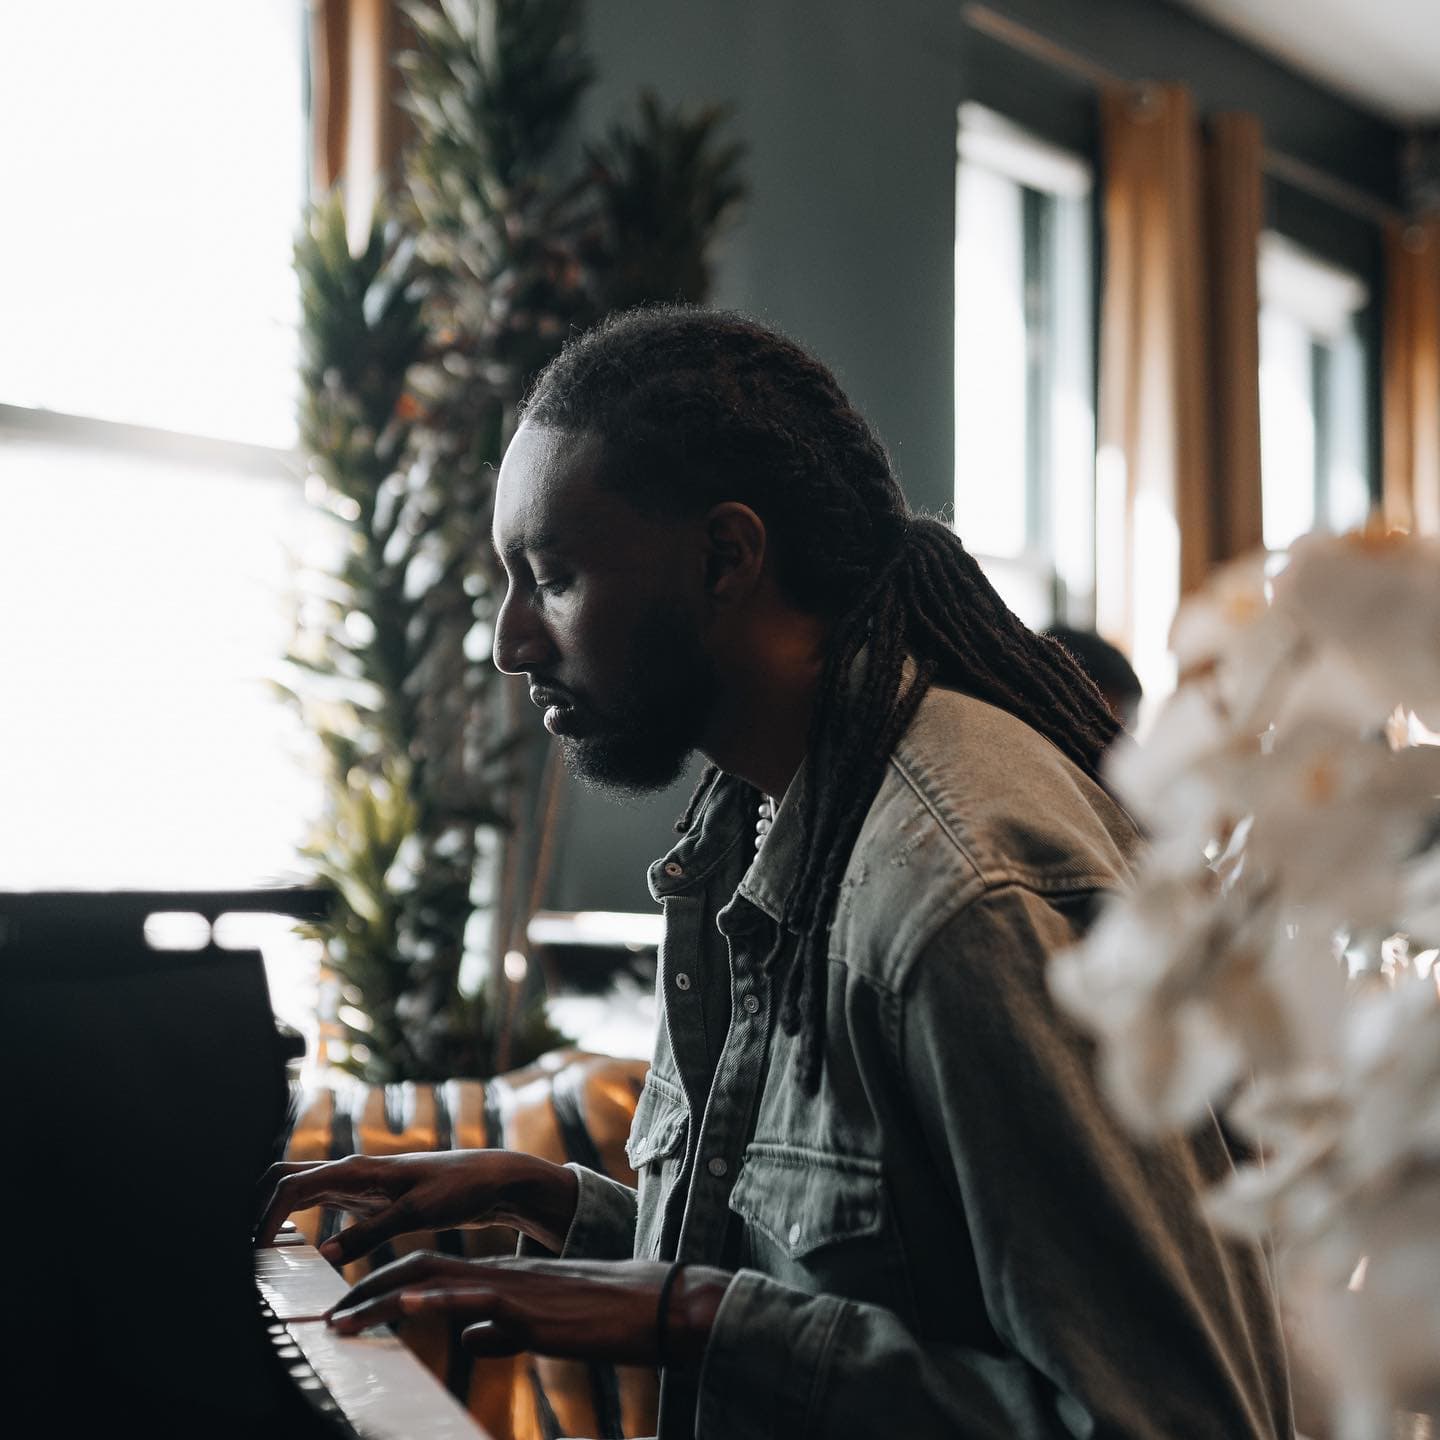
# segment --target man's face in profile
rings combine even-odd
[[[702,739],[717,685],[702,639],[703,561],[692,526],[642,513],[620,495],[598,484],[600,441],[595,437],[523,424],[505,455],[497,488],[492,539],[507,576],[507,590],[497,621],[493,655],[500,670],[528,675],[532,700],[545,710],[545,727],[560,740],[571,773],[596,786],[632,793],[661,789],[675,780]]]

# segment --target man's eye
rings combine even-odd
[[[534,586],[536,593],[544,597],[552,598],[561,594],[568,588],[569,582],[568,578],[558,578],[542,581],[536,580]]]

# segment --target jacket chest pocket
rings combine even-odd
[[[667,1081],[652,1070],[647,1076],[625,1147],[628,1162],[637,1175],[637,1219],[635,1257],[652,1259],[660,1253],[668,1197],[682,1169],[688,1130],[689,1113],[677,1082]]]
[[[729,1198],[730,1208],[745,1222],[747,1247],[755,1267],[779,1280],[813,1292],[830,1291],[893,1308],[898,1297],[899,1250],[888,1215],[882,1167],[876,1160],[759,1141],[746,1148],[744,1165]]]

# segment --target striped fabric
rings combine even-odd
[[[380,1155],[462,1148],[508,1147],[559,1162],[575,1161],[633,1185],[623,1147],[648,1065],[565,1049],[547,1054],[530,1067],[488,1080],[371,1086],[344,1078],[329,1078],[303,1092],[286,1157],[293,1160],[336,1159],[355,1152]],[[406,1320],[396,1328],[401,1337],[498,1440],[553,1440],[564,1435],[614,1439],[654,1434],[656,1385],[653,1371],[523,1355],[500,1359],[473,1359],[458,1345],[460,1326],[439,1315]],[[430,1249],[470,1257],[514,1253],[515,1232],[492,1228],[409,1235],[344,1268],[351,1284],[377,1266],[415,1249]],[[298,1213],[292,1218],[311,1242],[321,1243],[345,1223],[342,1213],[325,1208]]]

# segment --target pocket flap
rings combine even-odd
[[[646,1078],[625,1147],[627,1158],[632,1169],[636,1170],[659,1159],[669,1158],[683,1147],[688,1112],[678,1088],[662,1080],[652,1072]]]
[[[834,1242],[878,1234],[883,1222],[883,1176],[879,1161],[775,1144],[755,1143],[746,1148],[744,1164],[729,1198],[729,1207],[785,1251],[792,1259]]]

